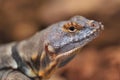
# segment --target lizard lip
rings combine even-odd
[[[67,56],[67,57],[71,55],[74,55],[74,53],[72,53],[80,48],[78,47],[73,49],[72,50],[68,51],[63,54],[58,55],[56,58],[57,59],[61,58],[62,57],[63,58]]]

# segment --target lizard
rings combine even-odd
[[[52,25],[41,31],[36,33],[36,34],[29,38],[18,42],[13,42],[5,45],[1,45],[0,48],[0,70],[9,69],[17,70],[20,71],[27,76],[31,78],[36,79],[38,78],[40,80],[49,79],[54,73],[57,69],[62,67],[72,60],[75,56],[78,53],[75,51],[81,50],[81,48],[97,37],[104,27],[103,27],[102,23],[94,20],[90,20],[82,16],[75,16],[67,20],[61,21]]]

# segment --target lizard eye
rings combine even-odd
[[[68,32],[75,32],[80,31],[83,27],[80,25],[74,22],[70,22],[66,24],[63,26],[63,29]]]
[[[71,31],[75,31],[76,30],[74,26],[70,26],[72,27],[69,27],[70,32]]]

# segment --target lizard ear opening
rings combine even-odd
[[[74,32],[72,33],[79,31],[83,28],[82,26],[74,22],[70,22],[68,23],[63,26],[63,30],[67,32]]]

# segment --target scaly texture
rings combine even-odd
[[[49,79],[54,72],[59,68],[63,66],[68,63],[71,59],[73,59],[76,54],[77,54],[76,51],[80,50],[82,47],[91,41],[98,36],[99,32],[103,29],[103,25],[99,22],[93,20],[89,20],[81,16],[75,16],[74,18],[73,16],[70,20],[64,21],[62,21],[52,25],[42,31],[37,33],[32,37],[26,40],[24,40],[20,42],[14,42],[10,44],[4,45],[0,47],[0,69],[3,70],[10,69],[14,69],[23,73],[27,76],[34,79],[41,79],[39,80]]]

